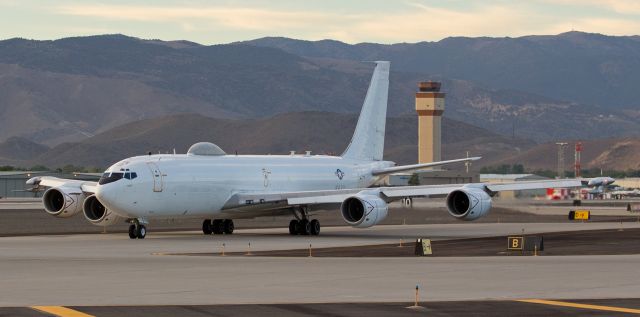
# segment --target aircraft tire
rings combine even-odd
[[[130,240],[131,239],[135,239],[137,238],[136,229],[135,225],[131,224],[133,225],[130,225],[128,231]]]
[[[290,221],[289,226],[289,231],[290,235],[297,235],[298,233],[297,228],[299,224],[299,221],[294,219]]]
[[[313,219],[310,223],[310,234],[316,236],[320,234],[320,230],[321,228],[320,223],[317,219]]]
[[[202,230],[205,235],[211,235],[213,231],[212,232],[212,228],[211,219],[205,219],[203,222],[202,226]]]
[[[144,239],[146,236],[146,227],[143,225],[139,225],[136,231],[136,235],[138,239]]]
[[[223,230],[225,234],[233,234],[235,228],[234,225],[233,220],[229,219],[225,219],[223,223]]]
[[[300,221],[300,224],[298,233],[301,235],[310,235],[311,231],[311,226],[309,221],[305,219],[304,219]]]
[[[223,224],[222,220],[217,219],[212,221],[212,226],[211,226],[213,234],[222,234],[223,232]]]

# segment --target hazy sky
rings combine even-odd
[[[307,1],[302,0],[260,1],[214,1],[194,0],[190,1],[158,0],[72,1],[0,0],[0,39],[19,37],[38,39],[54,39],[72,36],[118,33],[149,39],[175,40],[184,39],[206,44],[226,43],[268,36],[282,36],[310,40],[332,38],[350,43],[365,42],[387,43],[432,41],[451,36],[517,36],[533,34],[555,34],[573,30],[618,35],[640,35],[640,0],[486,0],[480,1],[466,0],[412,0],[408,1],[376,0],[363,1],[335,0]]]

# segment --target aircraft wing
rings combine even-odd
[[[581,184],[580,180],[572,179],[558,180],[530,181],[503,183],[482,183],[409,186],[387,187],[333,190],[272,193],[237,193],[228,200],[223,209],[250,209],[254,210],[262,205],[269,209],[306,205],[339,204],[350,197],[360,192],[377,195],[388,202],[407,197],[422,197],[442,195],[446,195],[455,190],[466,188],[480,188],[492,196],[497,192],[502,191],[573,187],[579,187]]]
[[[35,186],[30,191],[42,191],[47,188],[56,187],[66,187],[71,189],[75,189],[82,192],[87,193],[95,193],[95,189],[98,182],[69,179],[58,178],[56,177],[44,176],[42,177],[34,177],[28,180],[27,180],[26,184]]]

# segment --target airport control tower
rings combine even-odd
[[[419,163],[427,163],[441,160],[441,120],[445,105],[445,93],[440,92],[441,84],[440,82],[427,81],[418,83],[419,90],[415,96],[415,104],[417,113],[419,118],[418,135],[418,153],[419,151],[418,159]]]

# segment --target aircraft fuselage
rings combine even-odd
[[[107,170],[96,190],[96,198],[110,210],[123,217],[165,218],[176,216],[208,216],[215,217],[234,193],[259,193],[366,188],[373,184],[378,178],[371,175],[371,170],[393,166],[394,162],[382,161],[358,161],[335,156],[313,155],[236,155],[202,156],[188,155],[157,155],[133,157],[116,163]]]

